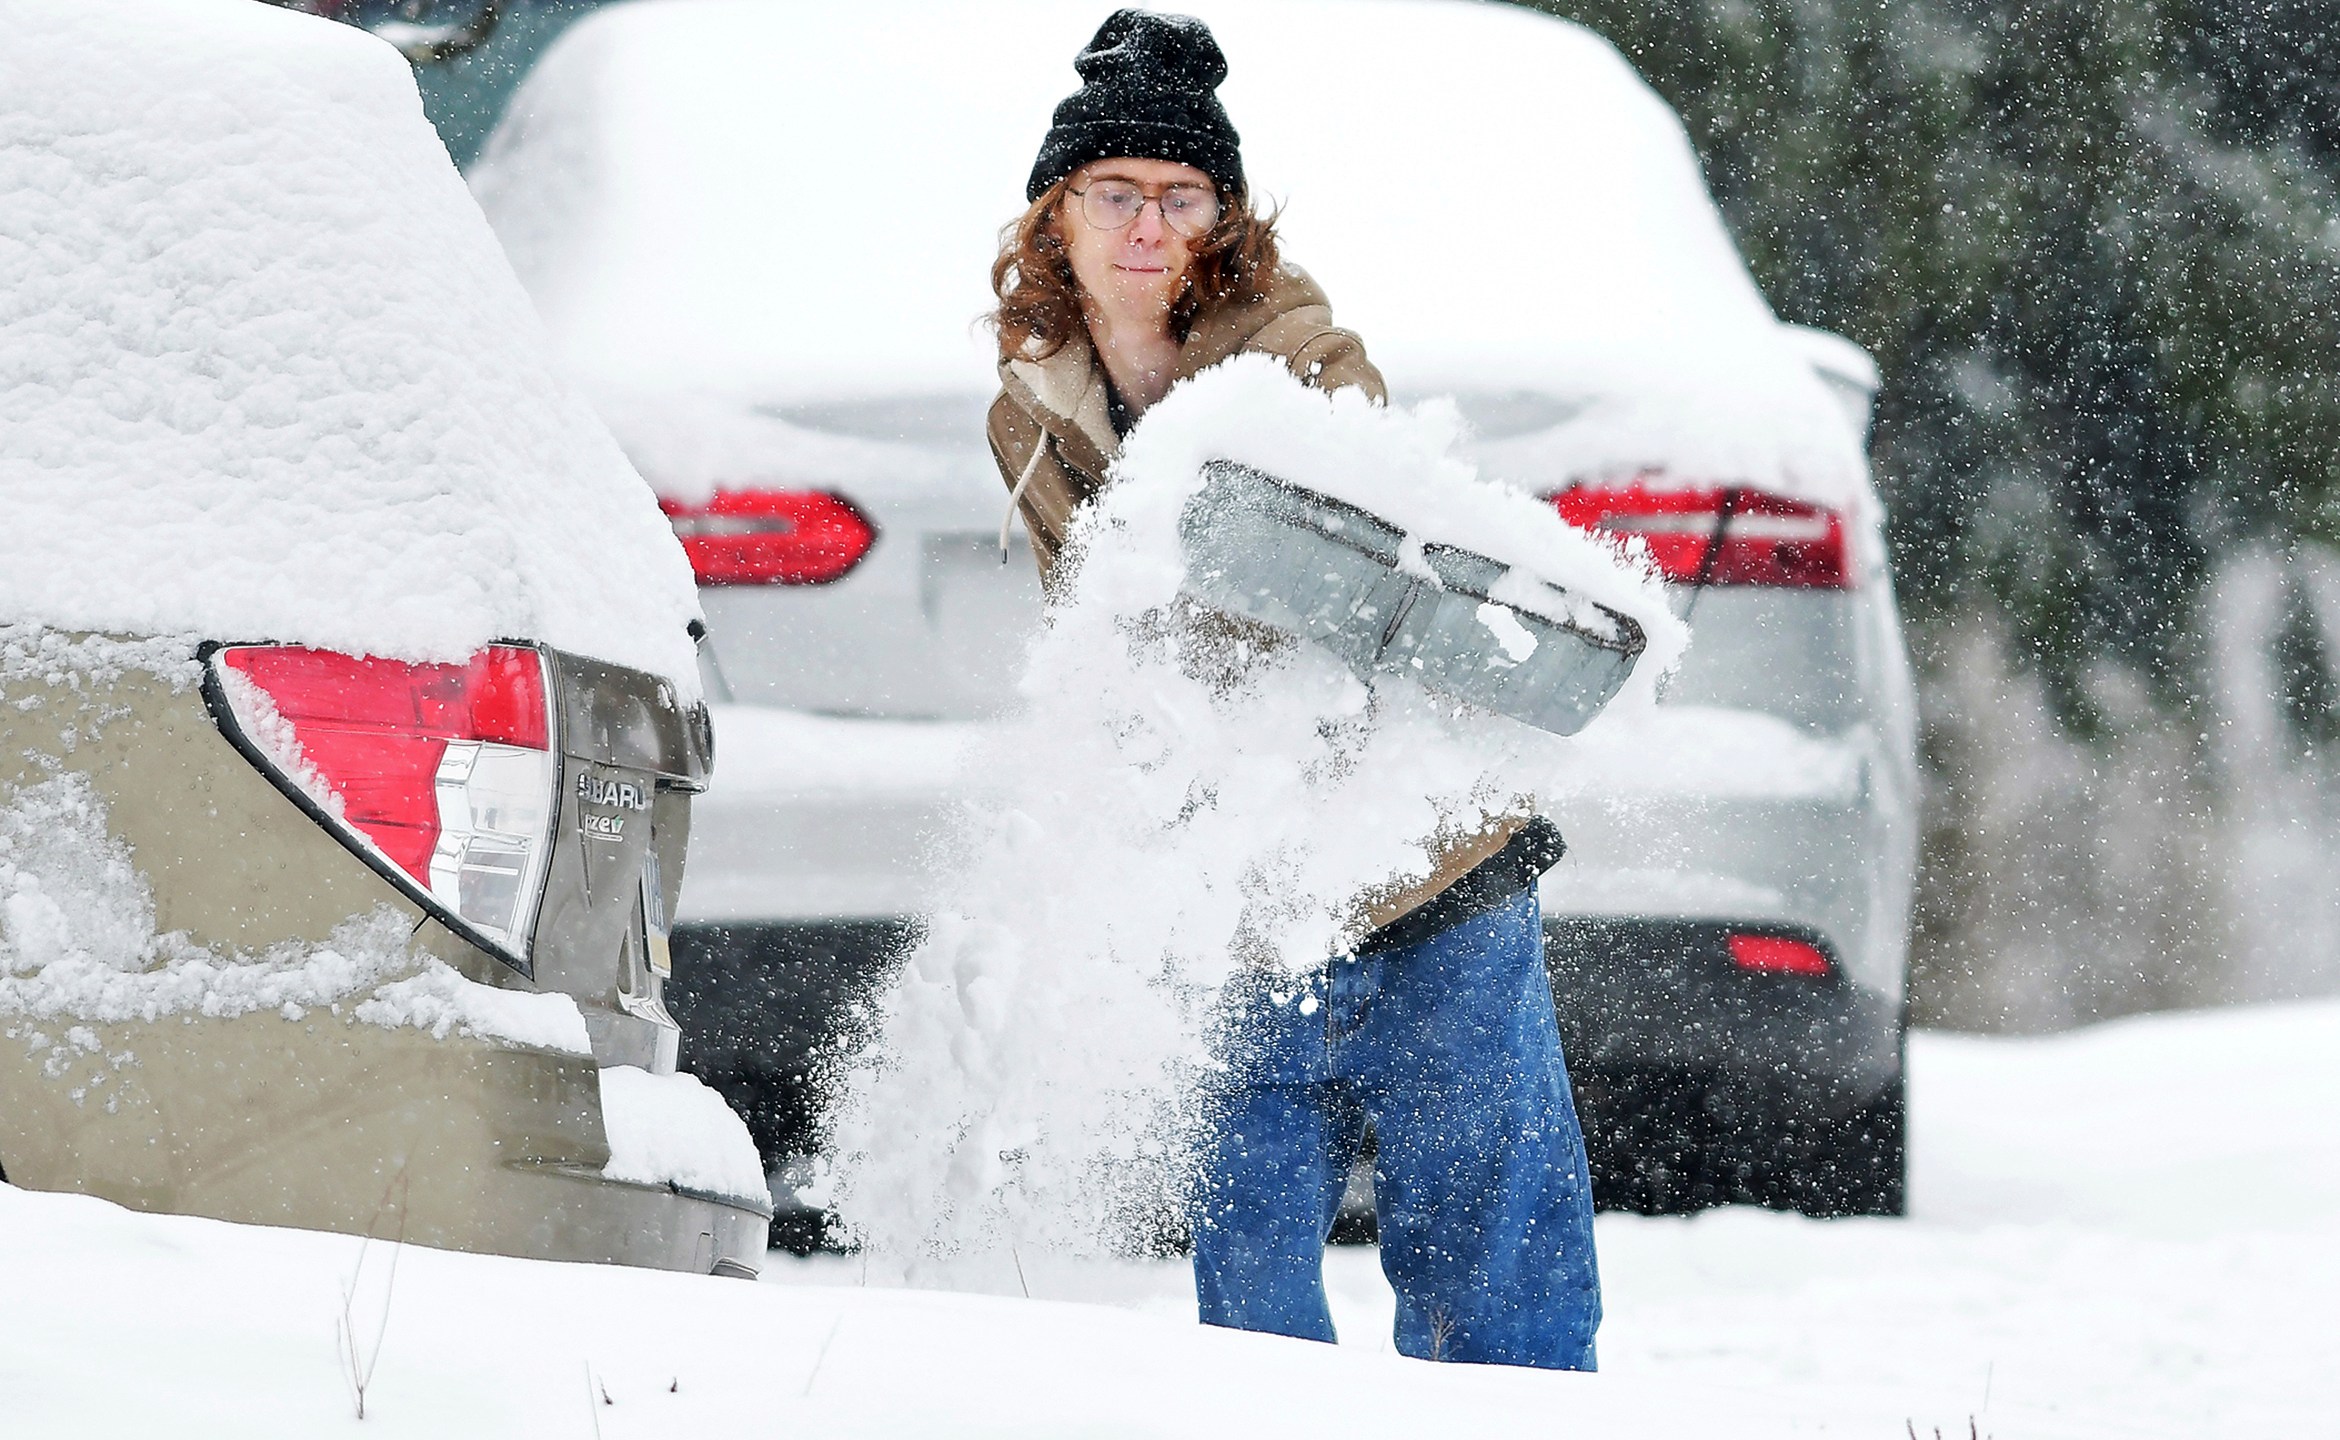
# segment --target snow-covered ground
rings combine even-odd
[[[604,1436],[1420,1436],[1522,1434],[1737,1440],[1788,1435],[1905,1436],[2075,1437],[2259,1437],[2331,1434],[2340,1410],[2328,1301],[2340,1285],[2340,1003],[2148,1017],[2045,1040],[1919,1036],[1913,1044],[1914,1218],[1818,1222],[1738,1210],[1678,1221],[1605,1216],[1598,1230],[1609,1305],[1598,1377],[1421,1365],[1388,1354],[1389,1300],[1367,1250],[1336,1251],[1331,1268],[1342,1348],[1203,1330],[1193,1324],[1181,1265],[1064,1266],[1035,1255],[996,1282],[1025,1299],[861,1288],[854,1259],[775,1260],[764,1284],[405,1250],[329,1236],[133,1214],[92,1200],[0,1189],[0,1434],[12,1436]],[[361,1427],[338,1361],[336,1332],[354,1276],[349,1315],[374,1372]]]

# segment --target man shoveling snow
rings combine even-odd
[[[1371,1125],[1383,1262],[1398,1296],[1397,1348],[1423,1358],[1588,1369],[1600,1310],[1586,1163],[1553,1018],[1534,885],[1561,848],[1523,786],[1544,736],[1427,690],[1402,668],[1366,681],[1329,652],[1197,603],[1179,528],[1210,461],[1237,460],[1403,537],[1394,564],[1445,597],[1422,534],[1460,540],[1519,573],[1473,601],[1485,646],[1516,666],[1552,628],[1598,610],[1669,665],[1682,639],[1653,584],[1525,495],[1485,483],[1452,457],[1452,411],[1392,412],[1359,337],[1334,327],[1323,292],[1278,257],[1272,222],[1252,211],[1234,131],[1215,95],[1225,60],[1199,21],[1122,10],[1075,60],[1085,85],[1059,107],[995,270],[1002,392],[990,416],[991,445],[1038,557],[1052,606],[1023,683],[1031,709],[983,766],[996,803],[976,820],[936,915],[843,1074],[830,1137],[841,1162],[839,1210],[865,1246],[941,1258],[1004,1242],[1110,1245],[1167,1193],[1185,1199],[1205,1322],[1331,1341],[1320,1259],[1352,1163]]]

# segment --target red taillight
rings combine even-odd
[[[463,664],[418,664],[288,646],[231,646],[213,653],[219,691],[243,740],[275,775],[313,801],[347,837],[377,855],[439,905],[523,962],[543,879],[558,793],[545,662],[538,651],[520,646],[491,646]]]
[[[1729,940],[1730,955],[1739,969],[1750,973],[1825,978],[1834,971],[1827,955],[1818,947],[1805,941],[1786,937],[1757,934],[1733,934]]]
[[[1643,538],[1662,576],[1687,585],[1704,577],[1708,584],[1814,588],[1850,588],[1853,580],[1843,515],[1833,509],[1742,488],[1666,489],[1637,484],[1621,487],[1578,486],[1550,497],[1562,517],[1578,527]],[[1719,527],[1724,538],[1709,564],[1708,551]]]
[[[706,502],[660,500],[702,586],[831,583],[851,571],[872,548],[878,532],[860,511],[840,496],[817,491],[720,490]]]
[[[550,715],[546,700],[543,661],[538,652],[520,647],[496,646],[477,654],[466,666],[458,703],[468,710],[469,737],[538,750],[551,750]]]

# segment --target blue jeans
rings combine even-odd
[[[1335,1339],[1322,1279],[1323,1248],[1369,1121],[1379,1138],[1374,1181],[1383,1268],[1397,1295],[1396,1349],[1415,1358],[1591,1370],[1601,1309],[1585,1151],[1559,1047],[1534,889],[1407,948],[1343,960],[1310,977],[1245,976],[1229,986],[1218,1041],[1226,1072],[1206,1099],[1210,1119],[1194,1221],[1194,1271],[1203,1323],[1329,1341]]]

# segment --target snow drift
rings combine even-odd
[[[0,51],[0,188],[8,197],[0,339],[0,618],[76,630],[280,640],[417,660],[456,660],[495,638],[525,637],[665,675],[693,695],[699,682],[686,626],[698,611],[688,568],[649,494],[597,419],[552,373],[532,308],[422,113],[409,67],[388,44],[349,28],[241,0],[24,0],[9,7],[9,45]]]
[[[1369,688],[1325,650],[1240,630],[1183,602],[1178,519],[1207,459],[1228,458],[1512,560],[1636,619],[1650,649],[1619,705],[1641,706],[1685,640],[1656,581],[1528,496],[1484,481],[1450,454],[1458,434],[1451,409],[1387,410],[1353,390],[1328,395],[1301,385],[1271,358],[1241,358],[1177,388],[1130,435],[1108,491],[1075,528],[1066,562],[1075,568],[1034,647],[1021,684],[1029,709],[980,741],[968,769],[984,789],[947,860],[927,929],[838,1079],[829,1125],[839,1214],[865,1246],[914,1261],[949,1260],[1001,1249],[1111,1251],[1177,1199],[1186,1176],[1184,1095],[1207,1056],[1200,1038],[1215,988],[1242,964],[1308,970],[1362,939],[1359,895],[1428,874],[1427,840],[1521,808],[1561,741],[1512,721],[1470,711],[1394,675]]]

